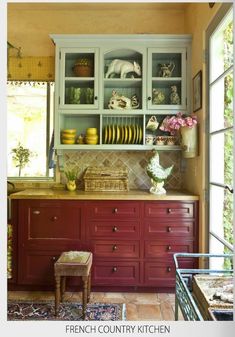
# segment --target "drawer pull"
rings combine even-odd
[[[56,259],[55,255],[54,257],[53,255],[52,260],[55,261]]]
[[[172,229],[169,225],[167,228],[167,232],[172,232]]]
[[[113,232],[117,232],[118,230],[118,229],[115,225],[112,229]]]
[[[171,267],[167,267],[167,272],[171,272]]]
[[[52,219],[52,221],[54,221],[58,220],[58,217],[57,216],[53,216]]]
[[[34,215],[39,215],[40,213],[40,211],[36,210],[34,211],[33,212]]]
[[[167,212],[170,214],[172,211],[172,209],[170,208],[168,208]]]
[[[169,245],[168,247],[167,245],[167,250],[170,251],[171,251],[172,247]]]
[[[115,251],[117,250],[117,245],[113,245],[113,246],[112,250]]]
[[[113,210],[113,213],[117,213],[118,211],[117,207],[116,209],[115,207]]]
[[[117,272],[117,267],[113,267],[112,270],[112,272]]]

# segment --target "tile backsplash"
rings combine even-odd
[[[78,169],[78,189],[84,189],[83,176],[85,169],[89,166],[108,166],[112,167],[125,166],[129,169],[129,189],[150,189],[150,179],[146,172],[146,168],[149,158],[153,155],[152,151],[79,151],[77,152],[65,152],[63,155],[63,162],[64,170],[72,169],[74,168]],[[160,160],[160,164],[165,168],[169,166],[174,165],[172,173],[165,183],[165,187],[169,189],[182,189],[181,154],[177,151],[164,151],[159,152]],[[65,185],[66,179],[64,173],[61,173],[61,183]]]

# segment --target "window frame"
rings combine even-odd
[[[228,128],[224,127],[223,129],[210,132],[210,88],[213,83],[217,82],[220,78],[225,78],[227,74],[231,71],[231,67],[227,69],[223,73],[210,83],[210,62],[209,58],[210,48],[210,39],[212,35],[216,30],[222,24],[224,20],[231,12],[233,7],[231,3],[221,4],[221,7],[218,12],[209,25],[205,35],[206,41],[206,102],[207,100],[206,109],[205,127],[206,135],[206,154],[207,152],[205,169],[206,183],[205,195],[206,203],[206,236],[207,234],[206,243],[206,248],[207,252],[210,252],[210,236],[217,240],[225,247],[233,253],[233,246],[223,238],[216,234],[210,227],[210,185],[217,186],[222,188],[226,188],[226,185],[210,181],[210,141],[211,135],[213,135],[230,130],[234,130],[234,125]],[[234,148],[235,139],[233,139],[233,146]],[[233,197],[233,208],[235,202]]]

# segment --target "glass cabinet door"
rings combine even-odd
[[[187,105],[186,96],[186,50],[183,48],[168,48],[164,49],[156,48],[149,48],[148,53],[148,90],[147,88],[148,101],[147,105],[149,109],[158,109],[185,110]]]
[[[60,91],[59,104],[60,108],[69,109],[98,109],[98,49],[82,48],[61,48],[60,55]]]

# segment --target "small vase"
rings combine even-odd
[[[76,189],[76,184],[75,180],[70,180],[72,181],[68,181],[66,185],[68,190],[71,191],[77,190]]]
[[[152,178],[151,181],[151,183],[152,185],[149,191],[150,191],[150,193],[158,195],[166,194],[166,191],[163,186],[164,186],[164,181],[159,182],[155,182]]]
[[[181,140],[182,154],[184,158],[193,158],[197,156],[197,127],[195,126],[191,127],[193,128],[185,127],[181,127],[180,130],[181,136]]]

